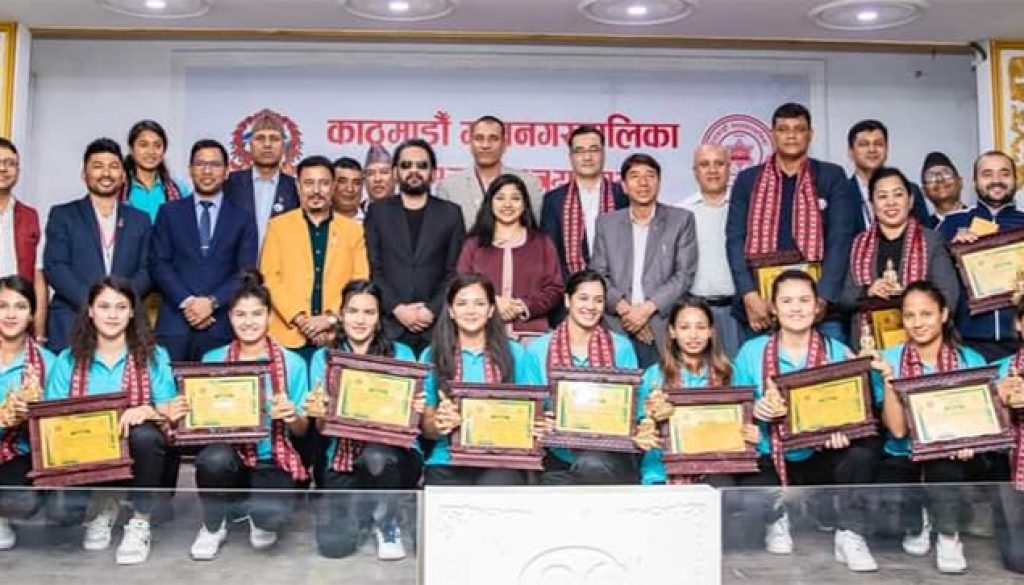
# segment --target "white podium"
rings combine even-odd
[[[718,585],[721,580],[721,518],[719,493],[709,486],[568,487],[464,488],[426,487],[423,502],[424,516],[420,557],[424,585],[642,585],[646,583],[685,583],[689,585]]]

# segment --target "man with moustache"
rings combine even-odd
[[[90,287],[106,276],[119,276],[129,279],[137,295],[142,298],[152,288],[149,270],[150,220],[146,213],[117,201],[125,178],[120,146],[110,138],[99,138],[88,144],[83,159],[82,177],[88,193],[84,198],[53,207],[47,220],[43,263],[45,276],[53,292],[47,326],[48,347],[56,353],[67,347],[71,326],[80,307],[86,303]]]
[[[479,210],[488,188],[493,181],[502,174],[512,174],[520,178],[526,186],[532,209],[541,209],[543,192],[537,178],[527,171],[504,166],[502,162],[502,158],[506,150],[505,124],[497,116],[485,115],[474,121],[471,127],[470,142],[470,149],[473,160],[472,167],[445,177],[437,186],[437,197],[450,201],[460,206],[467,230],[475,223]]]
[[[192,197],[166,202],[158,211],[152,237],[150,264],[153,280],[163,297],[155,328],[157,339],[175,361],[199,361],[207,351],[228,343],[233,339],[225,309],[240,284],[239,273],[256,267],[258,250],[256,225],[252,216],[224,197],[222,189],[228,173],[227,151],[218,141],[198,140],[191,148],[189,171],[194,189]]]
[[[333,195],[333,206],[336,213],[362,223],[365,213],[366,202],[361,201],[364,178],[363,169],[359,162],[349,157],[341,157],[334,162],[334,171],[335,185]]]
[[[943,224],[946,217],[963,212],[968,209],[961,199],[962,187],[962,180],[956,168],[948,156],[941,152],[930,152],[926,157],[922,167],[921,176],[924,193],[932,204],[935,211],[928,219],[925,225],[931,229],[936,230]]]
[[[729,203],[728,184],[730,176],[730,159],[725,147],[718,144],[701,144],[694,150],[692,169],[700,190],[683,201],[681,207],[690,211],[694,217],[698,254],[696,272],[689,293],[708,304],[715,318],[715,327],[725,355],[734,356],[738,350],[741,337],[740,327],[731,310],[734,299],[735,289],[729,268],[726,246],[725,232]]]
[[[363,166],[364,172],[364,182],[366,194],[366,208],[372,203],[393,196],[395,192],[395,180],[392,167],[392,156],[380,143],[375,143],[368,149]]]
[[[232,172],[223,186],[225,197],[252,214],[258,229],[258,238],[261,248],[265,239],[270,218],[294,209],[299,206],[294,178],[280,171],[284,155],[284,120],[275,112],[265,109],[255,115],[248,145],[253,163],[251,168]]]
[[[359,222],[334,212],[331,202],[335,187],[334,165],[324,156],[309,156],[297,166],[297,180],[300,208],[275,217],[270,223],[260,262],[260,269],[271,293],[272,309],[269,333],[280,344],[299,353],[308,361],[317,348],[329,343],[339,322],[337,314],[341,304],[341,291],[348,281],[367,277],[369,273],[363,229]]]
[[[399,188],[399,196],[379,201],[369,207],[364,223],[370,267],[371,279],[381,287],[383,295],[383,324],[389,338],[403,342],[419,353],[429,343],[429,333],[444,304],[445,285],[455,276],[458,257],[465,237],[463,218],[459,206],[430,195],[429,190],[436,168],[436,156],[430,144],[420,139],[411,139],[400,144],[395,151],[394,166]]]
[[[979,156],[974,163],[974,182],[978,201],[974,207],[964,212],[948,216],[938,229],[946,239],[954,243],[974,242],[978,239],[979,226],[995,227],[1000,232],[1024,227],[1024,214],[1014,206],[1014,197],[1017,189],[1016,180],[1016,167],[1012,158],[1001,151],[991,150]],[[967,310],[966,301],[967,293],[962,291],[956,321],[958,330],[965,343],[980,353],[990,362],[1014,353],[1018,347],[1017,335],[1013,326],[1014,311],[1010,309],[990,311],[971,316]]]
[[[33,284],[38,305],[34,316],[34,331],[40,343],[45,343],[45,332],[49,293],[43,269],[43,254],[42,235],[37,210],[14,198],[13,191],[19,180],[20,156],[16,146],[7,139],[0,137],[0,274],[5,275],[17,274]]]
[[[854,172],[850,177],[848,183],[848,194],[860,211],[855,220],[855,234],[867,228],[873,222],[872,208],[868,186],[871,176],[877,169],[885,165],[888,153],[888,129],[883,123],[877,120],[868,119],[855,123],[848,132],[848,154],[854,165]],[[928,219],[928,210],[919,186],[911,181],[910,190],[912,205],[911,215],[924,225]]]

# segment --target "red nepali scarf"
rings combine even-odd
[[[23,368],[22,383],[24,383],[24,371],[33,366],[38,374],[40,384],[45,384],[45,365],[38,347],[32,338],[27,338]],[[15,447],[16,440],[21,433],[24,425],[21,425],[5,429],[0,437],[0,465],[15,458],[18,454]],[[9,390],[13,392],[19,391],[20,387]]]
[[[747,217],[747,236],[745,244],[745,253],[748,257],[775,254],[778,250],[778,232],[780,223],[782,190],[782,176],[774,154],[765,163],[754,185]],[[824,259],[824,246],[823,223],[819,206],[814,178],[810,171],[810,162],[808,158],[801,166],[798,172],[792,212],[793,238],[805,261],[817,262]]]
[[[281,420],[273,420],[271,431],[271,453],[273,463],[283,470],[289,473],[294,481],[303,481],[308,479],[308,474],[297,451],[295,450],[287,436],[286,424]],[[267,337],[267,352],[270,362],[270,370],[273,396],[286,395],[287,385],[285,359],[283,351],[277,343]],[[256,444],[247,444],[235,448],[246,467],[255,467],[257,460]],[[238,362],[241,348],[236,339],[229,345],[226,362]]]
[[[911,218],[906,227],[904,249],[899,270],[901,282],[905,285],[926,278],[927,264],[927,248],[922,227],[916,219]],[[870,286],[873,282],[877,262],[876,258],[879,238],[879,232],[876,224],[872,224],[870,228],[857,235],[853,242],[851,254],[851,264],[856,283],[861,286]]]
[[[181,198],[182,196],[180,189],[174,180],[168,176],[161,175],[159,177],[163,185],[165,196],[165,202],[173,201]],[[132,177],[127,177],[121,187],[118,199],[122,203],[127,202],[131,189]]]
[[[1015,438],[1014,447],[1011,453],[1012,471],[1011,476],[1015,489],[1019,491],[1024,491],[1024,416],[1017,414],[1014,426]],[[1018,373],[1024,370],[1024,351],[1018,351],[1013,358],[1013,365]]]
[[[779,427],[782,422],[777,422],[770,425],[770,438],[773,463],[782,486],[788,485],[788,476]],[[809,341],[805,369],[822,366],[828,363],[828,357],[826,349],[826,341],[823,335],[816,330],[812,330]],[[770,336],[764,352],[762,366],[763,379],[767,380],[779,374],[778,332]]]
[[[599,326],[592,330],[588,343],[588,362],[590,367],[615,367],[612,336],[609,331]],[[568,321],[564,321],[553,331],[549,348],[546,367],[548,372],[557,367],[574,367],[568,328]]]
[[[151,389],[151,378],[147,367],[139,367],[134,355],[128,351],[121,382],[121,392],[128,397],[129,407],[152,404]],[[75,365],[71,381],[70,398],[79,398],[87,396],[87,385],[89,364],[80,362]]]
[[[484,383],[491,384],[497,384],[502,382],[502,375],[499,367],[494,362],[489,353],[484,351]],[[456,350],[456,367],[454,379],[459,381],[463,381],[463,361],[461,358],[463,348],[459,347]]]
[[[562,210],[562,232],[568,272],[572,274],[586,268],[583,246],[585,231],[585,225],[578,185],[574,176],[569,184]],[[599,215],[615,210],[615,202],[610,182],[602,179],[601,197]],[[596,234],[588,234],[592,239]]]
[[[909,343],[906,343],[901,353],[900,362],[900,377],[905,378],[918,377],[924,375],[924,366],[916,347]],[[943,341],[939,351],[936,367],[936,372],[945,372],[957,370],[959,366],[959,359],[955,350]]]

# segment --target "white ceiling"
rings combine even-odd
[[[690,18],[670,24],[646,27],[609,26],[588,21],[577,10],[578,0],[459,0],[456,10],[449,17],[425,22],[401,24],[372,21],[350,15],[340,8],[338,0],[211,0],[212,7],[208,14],[197,18],[177,20],[133,18],[115,14],[101,8],[95,0],[0,0],[0,20],[14,20],[33,27],[141,28],[333,29],[448,31],[519,33],[669,36],[702,38],[791,39],[826,41],[866,41],[960,43],[989,38],[1024,38],[1024,0],[928,0],[929,6],[922,20],[900,28],[868,32],[848,32],[828,31],[815,26],[807,16],[809,10],[825,0],[699,0],[699,7]]]

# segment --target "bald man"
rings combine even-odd
[[[698,264],[690,294],[704,300],[711,308],[722,349],[731,357],[737,352],[741,337],[739,325],[731,313],[735,290],[726,252],[725,228],[729,202],[728,187],[730,172],[730,162],[727,150],[719,144],[701,144],[694,150],[692,169],[700,190],[679,205],[694,214],[698,244]]]

